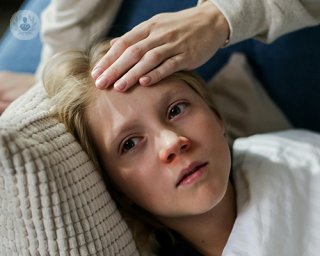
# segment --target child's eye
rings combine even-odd
[[[173,117],[180,114],[182,112],[183,112],[187,105],[187,103],[183,102],[177,104],[173,107],[172,107],[169,113],[169,116],[173,116]]]
[[[133,149],[138,143],[141,139],[141,137],[131,137],[125,141],[121,147],[121,152],[122,154],[127,152]],[[174,117],[174,116],[178,115],[183,112],[186,107],[188,104],[184,102],[182,102],[175,105],[175,106],[170,109],[170,111],[169,115]]]
[[[141,139],[140,137],[132,137],[130,138],[124,142],[122,146],[121,153],[126,153],[126,152],[131,150]],[[134,141],[137,141],[135,144]]]

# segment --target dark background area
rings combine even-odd
[[[11,17],[19,8],[23,2],[23,0],[0,0],[0,39],[1,39],[6,30],[9,26]]]

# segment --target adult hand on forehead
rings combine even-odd
[[[225,18],[215,5],[208,1],[196,7],[173,13],[164,13],[156,15],[150,19],[138,25],[121,37],[111,40],[111,48],[108,52],[97,64],[92,72],[92,76],[96,81],[96,86],[100,89],[104,89],[113,84],[116,90],[123,92],[138,82],[142,85],[146,86],[154,84],[175,72],[182,70],[192,70],[200,66],[210,59],[225,42],[229,35],[229,26]]]

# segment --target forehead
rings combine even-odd
[[[170,99],[170,96],[185,95],[197,95],[189,85],[180,79],[174,78],[167,78],[154,85],[148,86],[135,85],[125,92],[121,93],[115,91],[113,86],[108,87],[106,90],[99,91],[93,104],[92,103],[87,112],[87,116],[90,128],[95,138],[98,134],[105,134],[104,136],[111,138],[115,137],[115,132],[128,121],[135,121],[147,118],[150,109],[150,112],[154,106],[166,104]]]
[[[114,86],[110,86],[105,90],[99,91],[96,98],[94,104],[90,107],[96,114],[103,115],[104,117],[108,116],[109,121],[118,119],[122,117],[123,118],[131,115],[141,108],[145,110],[147,106],[150,106],[165,102],[156,101],[161,99],[164,101],[171,95],[176,95],[184,93],[195,93],[184,81],[174,78],[168,78],[154,85],[148,86],[142,86],[137,84],[132,87],[124,93],[120,93],[114,90]]]

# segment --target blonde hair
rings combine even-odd
[[[86,111],[95,98],[99,90],[96,88],[94,79],[90,76],[93,68],[102,57],[107,53],[110,48],[110,41],[103,41],[85,50],[75,50],[62,52],[57,54],[48,62],[43,75],[43,83],[52,103],[50,110],[50,114],[60,122],[64,124],[69,132],[74,135],[79,142],[83,149],[89,156],[106,181],[107,189],[115,201],[120,212],[132,231],[139,250],[143,251],[148,241],[158,245],[154,233],[155,229],[159,229],[168,232],[174,244],[174,239],[168,228],[158,221],[147,211],[135,204],[131,206],[122,199],[122,194],[117,190],[115,185],[112,181],[102,169],[90,135],[86,115]],[[208,106],[220,116],[212,93],[208,88],[204,80],[193,71],[181,71],[171,75],[170,77],[182,80],[188,84],[205,102]]]

